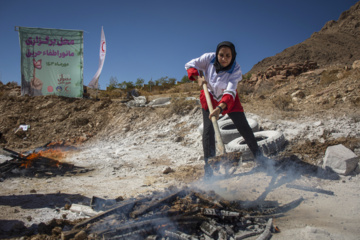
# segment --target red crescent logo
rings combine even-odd
[[[104,48],[105,42],[105,40],[102,44],[102,48],[101,46],[103,52],[105,52]]]

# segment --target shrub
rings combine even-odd
[[[110,90],[108,87],[108,89],[104,91],[100,91],[99,94],[100,97],[109,97],[111,99],[118,98],[120,98],[127,95],[125,94],[124,94],[122,90],[118,89],[114,89],[110,88]]]
[[[252,74],[250,73],[245,74],[247,75],[243,75],[243,79],[245,80],[249,80],[251,78]]]
[[[245,83],[241,84],[238,84],[237,90],[239,95],[248,95],[254,92],[254,87],[249,84]]]
[[[290,106],[292,102],[292,100],[290,96],[284,95],[278,95],[280,96],[275,96],[272,100],[272,102],[275,106],[277,108],[284,111],[288,111],[291,110]]]
[[[171,99],[171,104],[169,105],[170,113],[179,115],[183,115],[189,113],[192,109],[196,107],[196,100],[186,100],[185,97],[178,97],[172,96]]]
[[[13,88],[18,86],[17,82],[13,81],[11,82],[9,82],[5,85],[7,86]]]
[[[259,87],[256,91],[256,94],[260,96],[263,95],[268,95],[272,93],[274,88],[274,82],[272,81],[263,81]]]
[[[333,82],[337,81],[338,80],[339,80],[337,76],[338,72],[338,70],[332,70],[328,71],[324,71],[321,75],[320,80],[320,84],[324,86],[327,86]]]

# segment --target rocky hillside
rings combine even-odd
[[[306,61],[316,62],[321,67],[337,64],[349,66],[350,67],[354,61],[360,59],[360,0],[348,10],[342,13],[337,21],[333,20],[327,22],[321,30],[312,34],[310,38],[301,43],[288,48],[274,56],[266,58],[255,65],[248,73],[256,73],[264,71],[271,65],[278,65],[294,63],[302,63]]]

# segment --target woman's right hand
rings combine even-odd
[[[200,87],[204,84],[206,84],[206,81],[203,75],[201,78],[200,76],[196,76],[196,81],[197,79],[198,84]]]

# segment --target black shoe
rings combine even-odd
[[[204,168],[205,172],[204,177],[205,178],[207,179],[212,177],[213,175],[213,170],[209,164],[205,164]]]

